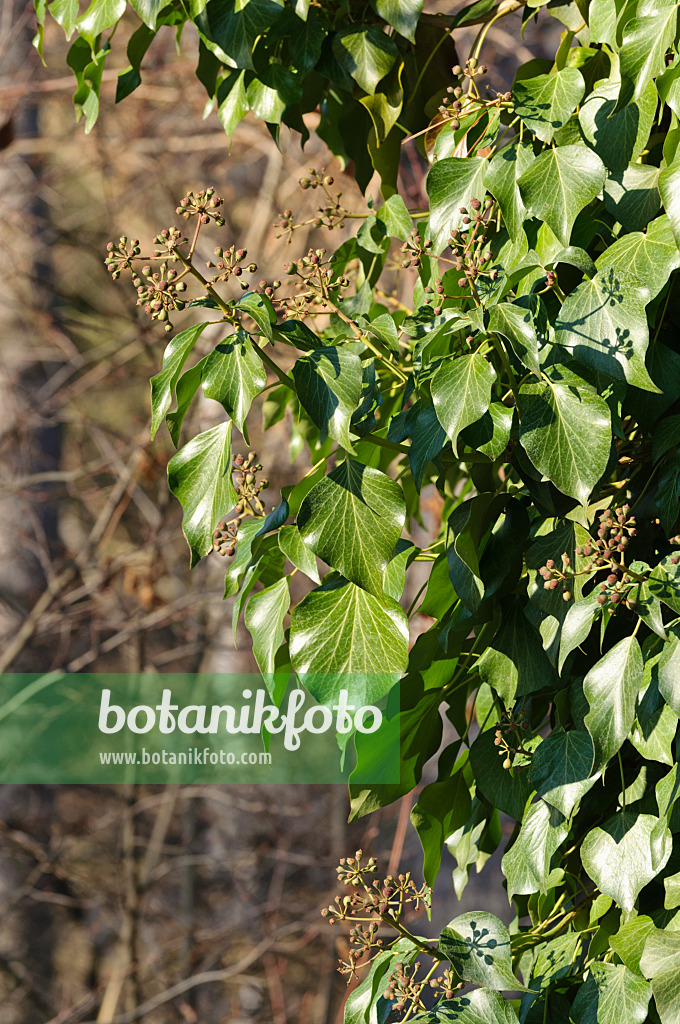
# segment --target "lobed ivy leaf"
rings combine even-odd
[[[283,526],[278,532],[279,545],[282,551],[295,567],[304,573],[318,585],[322,582],[319,575],[315,556],[311,550],[304,542],[296,526]]]
[[[528,766],[522,754],[514,759],[512,771],[504,768],[498,747],[494,743],[495,729],[486,729],[477,736],[470,749],[470,763],[478,790],[489,802],[503,813],[518,821],[522,820],[528,800],[534,788],[529,776]]]
[[[191,567],[212,550],[213,533],[220,519],[236,506],[238,498],[231,477],[231,422],[227,421],[196,436],[173,456],[167,467],[169,489],[181,503],[183,511],[182,529],[191,551]]]
[[[644,233],[638,232],[627,234],[619,238],[598,257],[596,264],[598,271],[613,270],[617,275],[622,274],[624,282],[631,281],[639,292],[641,301],[646,304],[657,295],[666,284],[673,270],[680,266],[680,252],[675,241],[668,216],[664,214],[652,222]]]
[[[515,112],[534,135],[542,141],[547,143],[551,141],[556,131],[565,125],[582,100],[585,90],[585,82],[579,70],[574,67],[567,67],[559,71],[516,82],[513,89],[513,104]]]
[[[657,106],[657,96],[654,84],[650,82],[637,102],[632,102],[615,113],[621,82],[616,78],[599,84],[596,88],[584,101],[578,115],[580,127],[586,141],[610,171],[621,172],[636,161],[645,147],[653,124]]]
[[[618,1024],[622,1021],[632,1024],[643,1024],[647,1019],[647,1010],[652,991],[648,982],[633,973],[624,965],[595,962],[590,965],[587,978],[578,991],[572,1007],[572,1018],[575,1024]]]
[[[411,811],[411,821],[418,835],[424,853],[423,876],[425,883],[430,886],[434,885],[441,866],[441,855],[447,838],[467,821],[471,808],[471,799],[468,781],[460,768],[448,778],[439,780],[424,787]]]
[[[253,400],[267,383],[266,372],[261,361],[256,352],[247,332],[239,329],[236,333],[222,341],[207,358],[203,370],[202,389],[205,396],[219,402],[234,422],[239,431],[247,438],[246,418]]]
[[[539,797],[535,802],[529,805],[525,812],[519,832],[513,844],[505,853],[502,860],[502,869],[507,881],[508,897],[537,892],[545,893],[553,855],[566,837],[569,830],[568,823],[561,813]]]
[[[478,661],[477,667],[481,680],[491,686],[507,707],[511,706],[516,696],[522,696],[554,685],[556,681],[554,670],[544,651],[539,634],[526,617],[519,601],[514,595],[503,607],[499,629]]]
[[[351,688],[353,698],[364,704],[373,704],[388,693],[406,667],[408,656],[408,622],[404,611],[397,602],[385,596],[380,598],[343,579],[335,579],[312,591],[292,610],[289,642],[291,661],[296,672],[302,676],[304,684],[318,702],[331,705],[343,688]]]
[[[424,5],[424,0],[370,0],[371,6],[380,17],[390,25],[401,35],[415,43],[415,33]]]
[[[623,911],[632,911],[640,891],[663,869],[670,855],[672,846],[671,834],[663,821],[651,815],[625,811],[615,815],[601,826],[592,830],[586,835],[581,848],[581,858],[584,869],[602,892],[612,897]],[[659,831],[660,820],[663,827]]]
[[[665,70],[665,55],[667,50],[673,43],[677,29],[677,8],[668,0],[661,0],[651,8],[640,12],[640,16],[633,18],[626,26],[619,54],[621,81],[621,88],[618,104],[618,110],[642,96],[650,82]]]
[[[488,329],[504,336],[510,343],[515,354],[522,364],[532,371],[536,376],[540,377],[539,350],[538,338],[530,310],[509,302],[501,302],[491,306],[489,313]]]
[[[276,22],[283,12],[284,4],[283,0],[210,0],[194,18],[195,23],[210,50],[227,65],[241,69],[254,69],[253,52],[257,39]]]
[[[578,214],[598,196],[604,186],[606,174],[605,167],[598,155],[582,145],[569,145],[546,151],[540,154],[518,180],[518,185],[523,202],[530,213],[548,225],[564,247],[569,245],[573,226]]]
[[[347,458],[312,489],[302,502],[297,521],[302,540],[320,558],[358,586],[377,596],[383,593],[383,576],[405,522],[405,504],[399,485],[382,472]]]
[[[379,83],[391,70],[397,57],[398,51],[394,41],[377,27],[370,25],[357,25],[342,30],[333,35],[333,52],[340,65],[366,93],[373,96]]]
[[[438,1003],[435,1009],[417,1014],[410,1019],[416,1024],[448,1024],[448,1022],[459,1024],[518,1024],[518,1018],[510,1003],[495,991],[484,989],[476,989],[464,995]]]

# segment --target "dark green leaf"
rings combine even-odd
[[[527,309],[512,303],[502,302],[491,306],[489,313],[489,330],[500,334],[508,340],[520,362],[540,377],[539,350],[538,340],[531,312]]]
[[[360,402],[362,385],[362,367],[358,355],[343,348],[327,347],[310,352],[299,358],[293,368],[293,376],[300,402],[319,429],[339,443],[346,451],[354,451],[349,434],[351,416]]]
[[[203,369],[207,358],[206,356],[191,368],[183,373],[177,382],[175,390],[177,404],[176,409],[166,414],[166,422],[172,441],[176,448],[179,446],[181,428],[187,411],[200,385]]]
[[[543,649],[540,636],[527,619],[517,598],[513,597],[504,605],[499,630],[477,663],[480,678],[492,687],[507,707],[511,706],[515,697],[534,692],[543,688],[555,685],[556,680],[554,671]]]
[[[197,26],[207,43],[220,59],[228,58],[223,63],[242,69],[253,69],[252,51],[259,36],[269,29],[282,14],[284,5],[283,0],[211,0],[194,19]]]
[[[668,217],[664,215],[651,222],[645,233],[637,232],[625,235],[612,244],[598,257],[596,264],[599,272],[612,268],[617,274],[622,273],[626,281],[632,280],[640,293],[641,301],[645,304],[655,297],[667,283],[672,271],[680,265],[680,252],[675,242]]]
[[[518,1024],[518,1019],[511,1005],[494,990],[476,989],[465,995],[439,1003],[435,1009],[417,1014],[411,1019],[414,1024],[473,1024]],[[478,3],[470,6],[477,7],[488,0],[478,0]]]
[[[656,513],[667,536],[672,534],[674,526],[680,515],[680,452],[676,452],[667,455],[661,465],[655,502]]]
[[[515,756],[512,772],[503,767],[503,757],[499,749],[495,744],[495,729],[491,728],[481,732],[470,748],[470,763],[479,792],[495,807],[515,820],[521,821],[529,798],[534,788],[529,777],[528,760],[522,755]]]
[[[658,168],[637,164],[632,164],[623,171],[612,173],[605,182],[604,201],[606,210],[629,231],[643,230],[659,211],[661,204],[659,189],[659,173]]]
[[[273,339],[272,325],[276,323],[276,316],[272,304],[268,297],[259,293],[249,292],[242,296],[235,308],[247,314],[256,324],[259,329],[259,333],[270,341]]]
[[[665,70],[665,53],[674,40],[677,24],[677,8],[666,0],[655,5],[627,23],[625,30],[621,48],[619,52],[620,70],[622,83],[619,101],[619,108],[642,96],[651,80]]]
[[[423,877],[427,885],[433,886],[440,869],[442,852],[446,839],[466,822],[470,814],[471,800],[468,784],[461,769],[448,778],[431,783],[422,790],[411,812],[411,821],[418,834],[424,853]]]
[[[558,727],[552,731],[534,752],[529,773],[531,782],[541,797],[568,818],[581,799],[597,781],[597,777],[589,778],[594,758],[593,742],[587,732],[580,730],[565,731]]]
[[[313,488],[303,502],[298,515],[298,526],[302,539],[317,556],[352,582],[376,595],[383,592],[383,575],[405,522],[405,504],[399,485],[382,472],[355,461],[345,460]]]
[[[440,423],[434,406],[428,405],[418,411],[417,419],[411,433],[411,445],[409,451],[409,462],[416,490],[420,491],[424,473],[428,463],[439,455],[447,443],[447,435]]]
[[[618,79],[601,83],[586,99],[579,112],[579,122],[584,136],[589,145],[597,154],[609,170],[620,173],[636,161],[647,144],[657,106],[656,90],[651,82],[637,102],[628,105],[614,114],[620,86]]]
[[[680,932],[669,930],[665,931],[654,929],[647,937],[640,965],[643,975],[652,981],[652,990],[657,1008],[662,1024],[680,1024]]]
[[[492,460],[499,458],[506,449],[509,442],[513,417],[513,409],[505,406],[500,402],[492,401],[487,411],[482,418],[461,432],[460,439],[469,447],[486,455]]]
[[[246,92],[248,104],[255,114],[270,124],[280,124],[286,108],[295,104],[302,98],[302,86],[300,80],[293,72],[278,64],[271,64],[249,83]]]
[[[321,581],[319,576],[315,556],[309,547],[304,543],[296,526],[283,526],[279,532],[279,545],[281,549],[294,566],[304,573],[318,585]]]
[[[244,330],[238,330],[235,334],[222,341],[208,357],[203,372],[202,390],[206,397],[218,401],[231,417],[240,432],[247,437],[246,418],[252,402],[255,397],[268,382],[262,362],[255,351],[249,335]]]

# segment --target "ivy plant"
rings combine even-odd
[[[307,136],[304,113],[319,110],[318,133],[364,188],[377,170],[383,203],[350,210],[323,168],[299,182],[320,199],[313,227],[329,230],[329,244],[285,265],[280,280],[260,281],[247,253],[222,240],[207,273],[194,260],[198,232],[221,229],[220,199],[212,188],[188,193],[176,208],[180,226],[164,228],[149,248],[126,236],[108,247],[112,275],[130,274],[142,308],[166,328],[189,306],[207,319],[172,336],[151,387],[154,433],[165,423],[178,450],[168,466],[169,486],[182,505],[192,564],[214,551],[227,562],[225,592],[252,634],[254,653],[274,696],[291,671],[302,675],[318,699],[333,704],[350,675],[366,700],[389,699],[384,732],[356,738],[357,778],[379,777],[382,736],[401,743],[401,781],[350,785],[353,817],[372,812],[418,787],[426,764],[437,755],[436,779],[420,790],[411,816],[424,852],[424,887],[409,876],[380,878],[360,851],[340,864],[339,879],[351,888],[324,912],[331,922],[353,921],[346,972],[364,977],[347,1002],[346,1024],[374,1024],[391,1019],[470,1024],[680,1022],[680,535],[680,149],[680,64],[677,4],[671,0],[481,0],[451,16],[423,14],[423,0],[185,0],[96,0],[81,14],[75,0],[37,0],[39,24],[50,14],[74,38],[68,59],[77,79],[76,106],[90,128],[96,118],[101,71],[127,6],[138,16],[116,98],[127,97],[139,83],[144,54],[158,31],[198,33],[198,73],[228,134],[250,108],[277,138],[282,123]],[[515,823],[501,865],[514,916],[509,928],[486,910],[455,916],[441,935],[424,938],[409,930],[408,909],[427,902],[446,846],[455,860],[456,895],[502,842],[501,817]],[[258,456],[232,456],[232,429],[247,439],[251,403],[264,392],[268,426],[292,410],[296,448],[308,445],[312,467],[267,511]],[[531,60],[504,94],[487,87],[483,45],[491,23],[517,9],[524,19],[558,19],[562,32],[554,60]],[[401,144],[415,137],[427,164],[428,210],[409,210],[396,187]],[[409,538],[426,486],[442,496],[441,526],[434,542],[422,549]],[[225,409],[223,422],[196,437],[183,438],[184,414],[200,391]],[[428,581],[409,608],[402,596],[414,563],[430,563]],[[223,325],[223,339],[197,362],[190,359],[207,321]],[[456,28],[480,25],[469,55],[455,54]],[[307,594],[291,609],[288,582],[293,572],[308,577]],[[415,283],[408,307],[396,298],[394,282],[406,276]],[[278,218],[279,233],[293,239],[299,222],[289,209]],[[432,624],[409,645],[409,620],[417,611]],[[442,748],[442,711],[457,738]],[[332,229],[359,225],[334,249]]]

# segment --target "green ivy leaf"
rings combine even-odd
[[[312,591],[292,611],[289,643],[292,664],[296,672],[302,675],[305,686],[320,703],[328,703],[337,698],[340,689],[348,687],[348,675],[353,677],[353,696],[362,698],[364,704],[375,703],[389,691],[405,669],[408,657],[408,623],[405,613],[398,603],[385,596],[379,598],[341,578]]]
[[[221,518],[236,506],[238,498],[231,477],[231,422],[226,422],[200,434],[186,444],[168,463],[168,482],[170,491],[177,497],[183,508],[182,530],[191,550],[191,567],[212,550],[213,532]]]
[[[225,133],[231,138],[236,129],[249,110],[249,106],[245,84],[245,71],[234,71],[223,79],[218,86],[216,97],[218,105],[217,113]]]
[[[425,883],[430,886],[434,885],[441,866],[441,855],[447,838],[467,821],[471,808],[471,800],[469,787],[462,770],[457,770],[448,778],[434,782],[424,787],[411,811],[411,821],[417,833],[422,846],[424,855],[423,876]]]
[[[510,1003],[493,990],[477,989],[453,999],[440,1002],[435,1009],[415,1015],[411,1020],[416,1024],[448,1024],[448,1022],[459,1024],[518,1024],[518,1018]]]
[[[675,931],[654,929],[647,937],[640,965],[643,974],[646,978],[651,979],[654,998],[662,1024],[680,1024],[680,932]]]
[[[536,469],[550,479],[559,490],[586,505],[593,488],[604,472],[609,456],[611,441],[611,416],[606,402],[589,387],[583,379],[562,367],[554,366],[548,371],[549,377],[544,376],[543,382],[524,384],[519,392],[523,413],[520,425],[520,442]]]
[[[167,6],[167,0],[130,0],[131,5],[144,24],[155,32],[157,19],[162,10]]]
[[[409,463],[415,487],[420,491],[425,470],[428,464],[439,455],[447,443],[447,436],[439,421],[434,405],[428,405],[419,410],[411,436],[411,445],[409,451]]]
[[[175,448],[179,446],[181,428],[187,411],[200,385],[204,366],[207,359],[207,355],[188,370],[183,373],[177,382],[175,390],[176,398],[176,409],[166,414],[166,424]]]
[[[512,956],[510,934],[501,920],[493,914],[486,912],[471,912],[455,917],[442,931],[438,947],[450,962],[453,968],[463,981],[488,989],[499,990],[519,990],[523,987],[512,971]]]
[[[79,14],[79,0],[53,0],[49,5],[49,12],[63,30],[67,39],[69,41],[75,29]]]
[[[570,244],[571,231],[577,216],[603,190],[606,174],[604,164],[593,151],[579,145],[571,145],[549,150],[540,154],[518,180],[518,185],[523,202],[532,215],[545,222],[565,247]]]
[[[126,6],[125,0],[92,0],[88,8],[79,18],[76,26],[80,37],[86,41],[94,49],[96,38],[103,32],[117,24],[125,12]]]
[[[623,171],[612,173],[605,182],[604,197],[605,208],[628,231],[643,230],[659,211],[661,204],[659,189],[659,169],[652,166],[632,164]]]
[[[492,401],[487,411],[482,418],[461,432],[460,439],[472,449],[486,455],[489,459],[494,460],[500,457],[506,449],[510,438],[513,416],[513,409],[505,406],[500,401]]]
[[[618,274],[623,274],[625,280],[632,280],[635,286],[640,292],[641,302],[647,303],[656,296],[667,283],[672,271],[680,265],[680,251],[675,241],[668,216],[664,215],[651,222],[645,233],[640,232],[630,233],[618,239],[599,256],[596,262],[597,269],[601,272],[611,268]]]
[[[451,157],[439,160],[430,170],[427,177],[426,186],[430,202],[429,237],[433,243],[433,254],[439,254],[445,248],[452,230],[461,228],[463,224],[460,207],[469,209],[472,198],[484,199],[485,191],[484,180],[488,161],[483,159]]]
[[[581,101],[585,91],[585,84],[581,74],[575,67],[567,67],[560,71],[516,82],[513,89],[513,102],[514,110],[533,134],[542,141],[547,143],[551,141],[555,132],[564,126]]]
[[[415,33],[419,18],[424,6],[424,0],[370,0],[371,6],[375,12],[401,35],[415,43]]]
[[[270,124],[281,124],[286,108],[297,103],[302,98],[302,85],[299,79],[293,72],[279,64],[271,64],[250,81],[246,91],[248,104],[256,116]]]
[[[502,859],[502,869],[507,881],[508,893],[509,897],[537,892],[546,893],[552,857],[568,833],[568,823],[561,813],[540,798],[527,807],[518,836],[513,844]]]
[[[227,65],[241,69],[254,69],[252,53],[258,38],[277,21],[283,12],[284,0],[211,0],[193,19],[210,49]]]
[[[582,132],[588,144],[597,154],[609,170],[619,173],[636,161],[646,146],[656,113],[657,99],[655,87],[651,82],[636,103],[631,103],[614,114],[621,83],[615,79],[599,84],[583,103],[578,116]]]
[[[266,295],[254,292],[249,292],[242,296],[236,305],[236,309],[247,314],[256,324],[259,329],[259,333],[269,341],[273,341],[273,332],[272,327],[276,322],[276,316],[271,302]]]
[[[517,598],[513,596],[503,608],[500,626],[497,633],[478,661],[477,666],[481,679],[492,687],[507,707],[511,706],[516,696],[522,696],[555,685],[556,679],[553,669],[542,647],[540,635],[527,619]]]
[[[225,580],[224,600],[237,593],[242,579],[251,562],[252,550],[252,545],[259,531],[261,524],[261,519],[253,519],[242,520],[238,528],[236,552],[228,564]]]
[[[634,973],[641,977],[640,962],[647,937],[654,928],[654,924],[651,918],[645,915],[639,915],[623,923],[617,933],[610,937],[609,943],[611,948],[617,953],[625,965]]]
[[[290,599],[287,577],[283,577],[272,585],[252,595],[246,607],[244,622],[253,640],[253,653],[263,676],[270,689],[272,688],[276,653],[284,640],[284,619],[289,607]]]
[[[624,379],[638,387],[652,391],[657,390],[648,373],[645,364],[649,335],[643,294],[636,288],[635,282],[624,273],[610,267],[600,271],[592,280],[584,280],[566,299],[556,322],[556,341],[582,363],[617,379]]]
[[[283,526],[278,533],[279,545],[282,551],[293,565],[314,581],[318,586],[321,582],[315,557],[311,550],[304,542],[296,526]]]
[[[184,364],[187,358],[208,323],[203,323],[193,326],[177,334],[166,347],[163,358],[163,365],[161,371],[151,378],[151,404],[152,412],[151,439],[153,440],[172,402],[172,397]]]
[[[680,716],[680,628],[677,624],[668,628],[668,639],[663,647],[657,667],[657,675],[659,691],[668,705],[679,718]]]
[[[292,370],[299,400],[319,429],[339,443],[347,451],[354,452],[349,432],[351,417],[360,401],[362,386],[362,368],[359,356],[345,348],[329,347],[315,350],[299,358]]]
[[[535,751],[531,762],[530,779],[539,796],[559,811],[565,818],[569,818],[582,797],[590,790],[599,776],[590,777],[594,756],[593,744],[589,733],[577,729],[566,732],[558,727],[551,732]]]
[[[595,591],[584,599],[570,604],[560,632],[560,642],[558,664],[558,670],[561,674],[565,662],[570,653],[584,642],[589,635],[594,621],[601,608],[597,600],[599,592]]]
[[[616,754],[631,731],[635,717],[635,702],[642,682],[643,672],[643,662],[639,644],[635,637],[631,636],[620,641],[612,648],[589,670],[583,682],[583,689],[590,709],[585,717],[585,725],[592,738],[595,751],[594,770],[600,770]]]
[[[643,1024],[647,1019],[647,1007],[652,994],[651,986],[642,978],[634,974],[623,965],[595,962],[590,965],[588,975],[584,983],[579,989],[573,1004],[572,1017],[574,1024],[618,1024],[622,1021],[632,1024]]]
[[[640,890],[662,870],[670,855],[672,844],[670,831],[666,828],[658,833],[659,819],[649,814],[637,814],[627,811],[615,815],[602,825],[590,831],[584,839],[581,850],[581,858],[584,869],[602,892],[612,897],[624,911],[632,911]],[[653,840],[660,834],[661,841],[658,851],[653,852]]]
[[[671,608],[676,614],[680,615],[680,551],[674,551],[659,561],[652,571],[647,581],[647,586],[652,594]]]
[[[364,25],[356,25],[336,33],[333,38],[333,52],[340,65],[357,83],[367,93],[373,96],[379,83],[392,69],[398,54],[396,44],[376,26]]]
[[[667,2],[660,2],[629,22],[626,26],[619,54],[621,79],[621,89],[618,105],[619,109],[642,96],[650,82],[665,70],[665,53],[674,40],[677,27],[677,9],[674,4]]]
[[[533,318],[529,310],[513,303],[502,302],[491,306],[489,313],[488,330],[502,335],[509,341],[515,354],[522,364],[540,377],[539,350],[539,345]]]
[[[440,423],[453,443],[454,451],[458,451],[458,436],[463,429],[480,419],[489,408],[491,397],[491,388],[496,378],[495,370],[483,355],[471,353],[443,362],[436,371],[431,381],[431,391],[435,412]]]
[[[348,996],[344,1010],[343,1024],[380,1024],[377,1009],[377,1004],[380,996],[387,987],[392,970],[397,962],[408,965],[417,957],[418,949],[411,941],[401,938],[390,949],[378,952],[368,972],[361,982]]]
[[[405,504],[399,485],[382,472],[356,461],[345,460],[312,489],[302,503],[297,521],[302,539],[317,556],[352,582],[376,595],[383,592],[383,574],[391,558],[405,521]]]
[[[674,526],[680,515],[680,452],[677,451],[666,456],[662,463],[655,500],[655,507],[658,517],[667,536],[672,534]]]
[[[518,180],[531,164],[534,158],[532,146],[528,143],[508,145],[494,155],[487,167],[484,177],[484,186],[499,204],[503,221],[511,238],[518,236],[526,215],[526,210],[517,184]]]
[[[202,390],[205,396],[220,403],[234,422],[239,431],[247,438],[246,418],[253,400],[267,383],[267,378],[262,362],[256,353],[249,336],[244,330],[239,330],[234,334],[222,341],[208,357],[203,370]]]

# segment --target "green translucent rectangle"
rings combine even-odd
[[[398,684],[389,691],[390,723],[384,714],[387,701],[383,676],[375,686],[370,677],[350,675],[299,680],[270,680],[269,685],[257,674],[5,674],[0,677],[0,783],[120,784],[253,783],[274,784],[345,783],[353,770],[353,783],[398,784],[400,769],[398,730],[394,729],[394,712],[398,710]],[[366,771],[357,768],[354,740],[357,729],[370,742],[373,753]],[[381,691],[383,696],[372,705],[366,696]],[[325,695],[319,704],[309,692]]]

